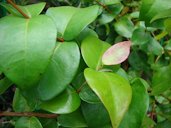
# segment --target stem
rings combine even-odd
[[[0,112],[0,117],[4,116],[19,117],[23,116],[26,117],[32,117],[32,116],[44,118],[56,118],[60,115],[54,114],[49,114],[41,113],[27,112]]]
[[[95,0],[97,4],[99,4],[101,6],[107,11],[112,14],[112,12],[108,7],[97,0]]]
[[[59,38],[58,36],[57,41],[62,42],[64,42],[64,39],[63,38]]]
[[[87,82],[85,81],[80,87],[81,88],[77,88],[79,89],[75,92],[80,93],[82,89]]]
[[[13,0],[7,0],[8,3],[12,5],[15,9],[27,19],[31,18],[26,14],[13,2],[11,1]]]

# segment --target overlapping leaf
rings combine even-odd
[[[23,89],[32,87],[33,86],[37,83],[40,78],[42,73],[44,73],[45,69],[49,63],[50,58],[54,49],[56,40],[56,34],[57,34],[54,23],[53,22],[49,17],[44,15],[41,15],[30,19],[26,19],[17,17],[9,16],[5,17],[0,20],[0,59],[0,68],[8,78],[18,86],[18,87]]]
[[[49,8],[46,13],[49,16],[53,19],[56,24],[56,27],[58,31],[62,36],[65,40],[71,40],[78,36],[81,31],[89,24],[93,21],[95,20],[95,19],[98,15],[99,7],[96,5],[85,8],[78,8],[66,6],[65,7],[61,7]]]
[[[88,83],[88,84],[92,89],[98,96],[99,97],[109,113],[112,124],[113,127],[116,128],[118,127],[124,115],[128,108],[131,101],[132,94],[132,90],[128,82],[128,81],[114,73],[104,72],[99,72],[89,68],[87,69],[86,69],[84,73],[86,80]]]
[[[79,48],[75,42],[66,42],[62,43],[58,43],[54,51],[54,53],[51,59],[51,61],[45,72],[40,80],[38,87],[38,89],[39,95],[42,100],[48,100],[54,97],[60,93],[67,87],[74,77],[76,73],[79,66],[80,56]]]

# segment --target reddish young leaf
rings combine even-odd
[[[121,42],[116,44],[111,47],[103,54],[102,61],[104,65],[114,65],[119,64],[126,60],[128,58],[130,51],[131,42],[129,41],[123,41],[125,42]]]

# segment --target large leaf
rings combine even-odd
[[[28,105],[27,101],[22,95],[19,89],[17,88],[16,88],[13,100],[13,110],[16,112],[27,112],[35,110],[34,109],[34,107],[32,108]]]
[[[67,6],[63,7],[59,7],[51,8],[48,9],[46,14],[52,18],[56,24],[57,29],[60,34],[62,35],[65,40],[71,40],[78,36],[81,31],[89,24],[93,21],[95,20],[95,19],[98,15],[99,7],[96,5],[85,8],[76,8]]]
[[[140,128],[141,125],[147,111],[149,106],[149,97],[147,91],[145,87],[141,81],[141,79],[135,79],[132,83],[132,100],[128,110],[123,119],[119,127],[122,128]]]
[[[43,100],[48,100],[54,97],[63,91],[72,80],[76,73],[79,66],[80,56],[79,48],[75,42],[65,42],[63,43],[58,43],[54,51],[54,53],[51,59],[51,61],[45,72],[42,77],[38,86],[38,90],[40,98]]]
[[[15,124],[15,128],[43,128],[41,124],[37,118],[35,117],[22,117],[18,119]]]
[[[39,3],[30,5],[22,6],[17,5],[25,14],[31,18],[31,17],[38,16],[42,11],[45,6],[46,3],[44,2]],[[20,15],[22,14],[18,12],[12,5],[4,3],[0,3],[0,5],[7,9],[12,15],[16,16],[23,17],[23,15]]]
[[[86,37],[88,38],[84,39],[81,45],[81,49],[82,55],[84,59],[84,60],[89,67],[97,70],[102,67],[102,56],[105,51],[110,47],[110,44],[107,43],[100,40],[96,37],[90,36],[91,37]]]
[[[84,118],[82,113],[80,109],[77,110],[73,112],[74,113],[60,115],[58,119],[59,124],[62,126],[66,127],[79,128],[83,127],[83,128],[87,127],[87,125]]]
[[[142,3],[140,13],[140,19],[145,21],[146,25],[150,25],[150,22],[154,16],[158,14],[158,16],[160,12],[161,14],[161,12],[171,8],[171,4],[170,0],[143,0]]]
[[[49,63],[50,58],[54,49],[56,40],[56,31],[55,26],[52,20],[48,17],[44,15],[41,15],[30,19],[26,19],[17,17],[9,16],[5,17],[0,20],[0,59],[0,70],[3,71],[6,76],[20,88],[25,89],[33,86],[37,83],[40,78],[42,73],[44,73],[45,69]]]
[[[106,109],[102,103],[94,104],[89,104],[85,102],[82,102],[81,106],[84,117],[87,123],[88,127],[93,128],[102,128],[106,125],[110,123],[110,118],[108,113]]]
[[[104,65],[114,65],[119,64],[126,60],[128,58],[130,51],[131,42],[129,41],[126,41],[122,42],[115,44],[112,46],[103,54],[102,61]]]
[[[171,75],[171,65],[163,67],[157,69],[157,71],[155,71],[152,79],[152,93],[155,95],[159,94],[165,91],[170,88],[171,88],[171,83],[170,85],[171,81],[170,77]]]
[[[4,77],[3,79],[0,79],[0,96],[2,94],[13,84],[8,78]]]
[[[48,101],[46,101],[41,104],[41,108],[47,111],[54,113],[61,114],[65,114],[70,113],[76,110],[80,105],[80,99],[78,95],[74,89],[70,86],[65,90],[65,91],[56,97]]]
[[[132,93],[132,91],[128,81],[118,75],[114,73],[104,72],[99,72],[89,68],[87,69],[86,69],[84,73],[86,80],[91,88],[96,93],[103,103],[109,113],[112,124],[113,127],[116,128],[118,127],[124,115],[128,108],[131,101]]]

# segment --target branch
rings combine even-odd
[[[23,117],[21,116],[28,117],[32,117],[32,116],[44,118],[56,118],[60,115],[55,114],[51,114],[41,113],[27,112],[0,112],[0,117],[4,116],[19,117]]]
[[[13,0],[7,0],[8,3],[12,5],[15,9],[27,19],[31,18],[26,14],[13,2],[11,1]]]
[[[97,0],[94,1],[101,6],[107,11],[112,14],[112,12],[108,7]]]

